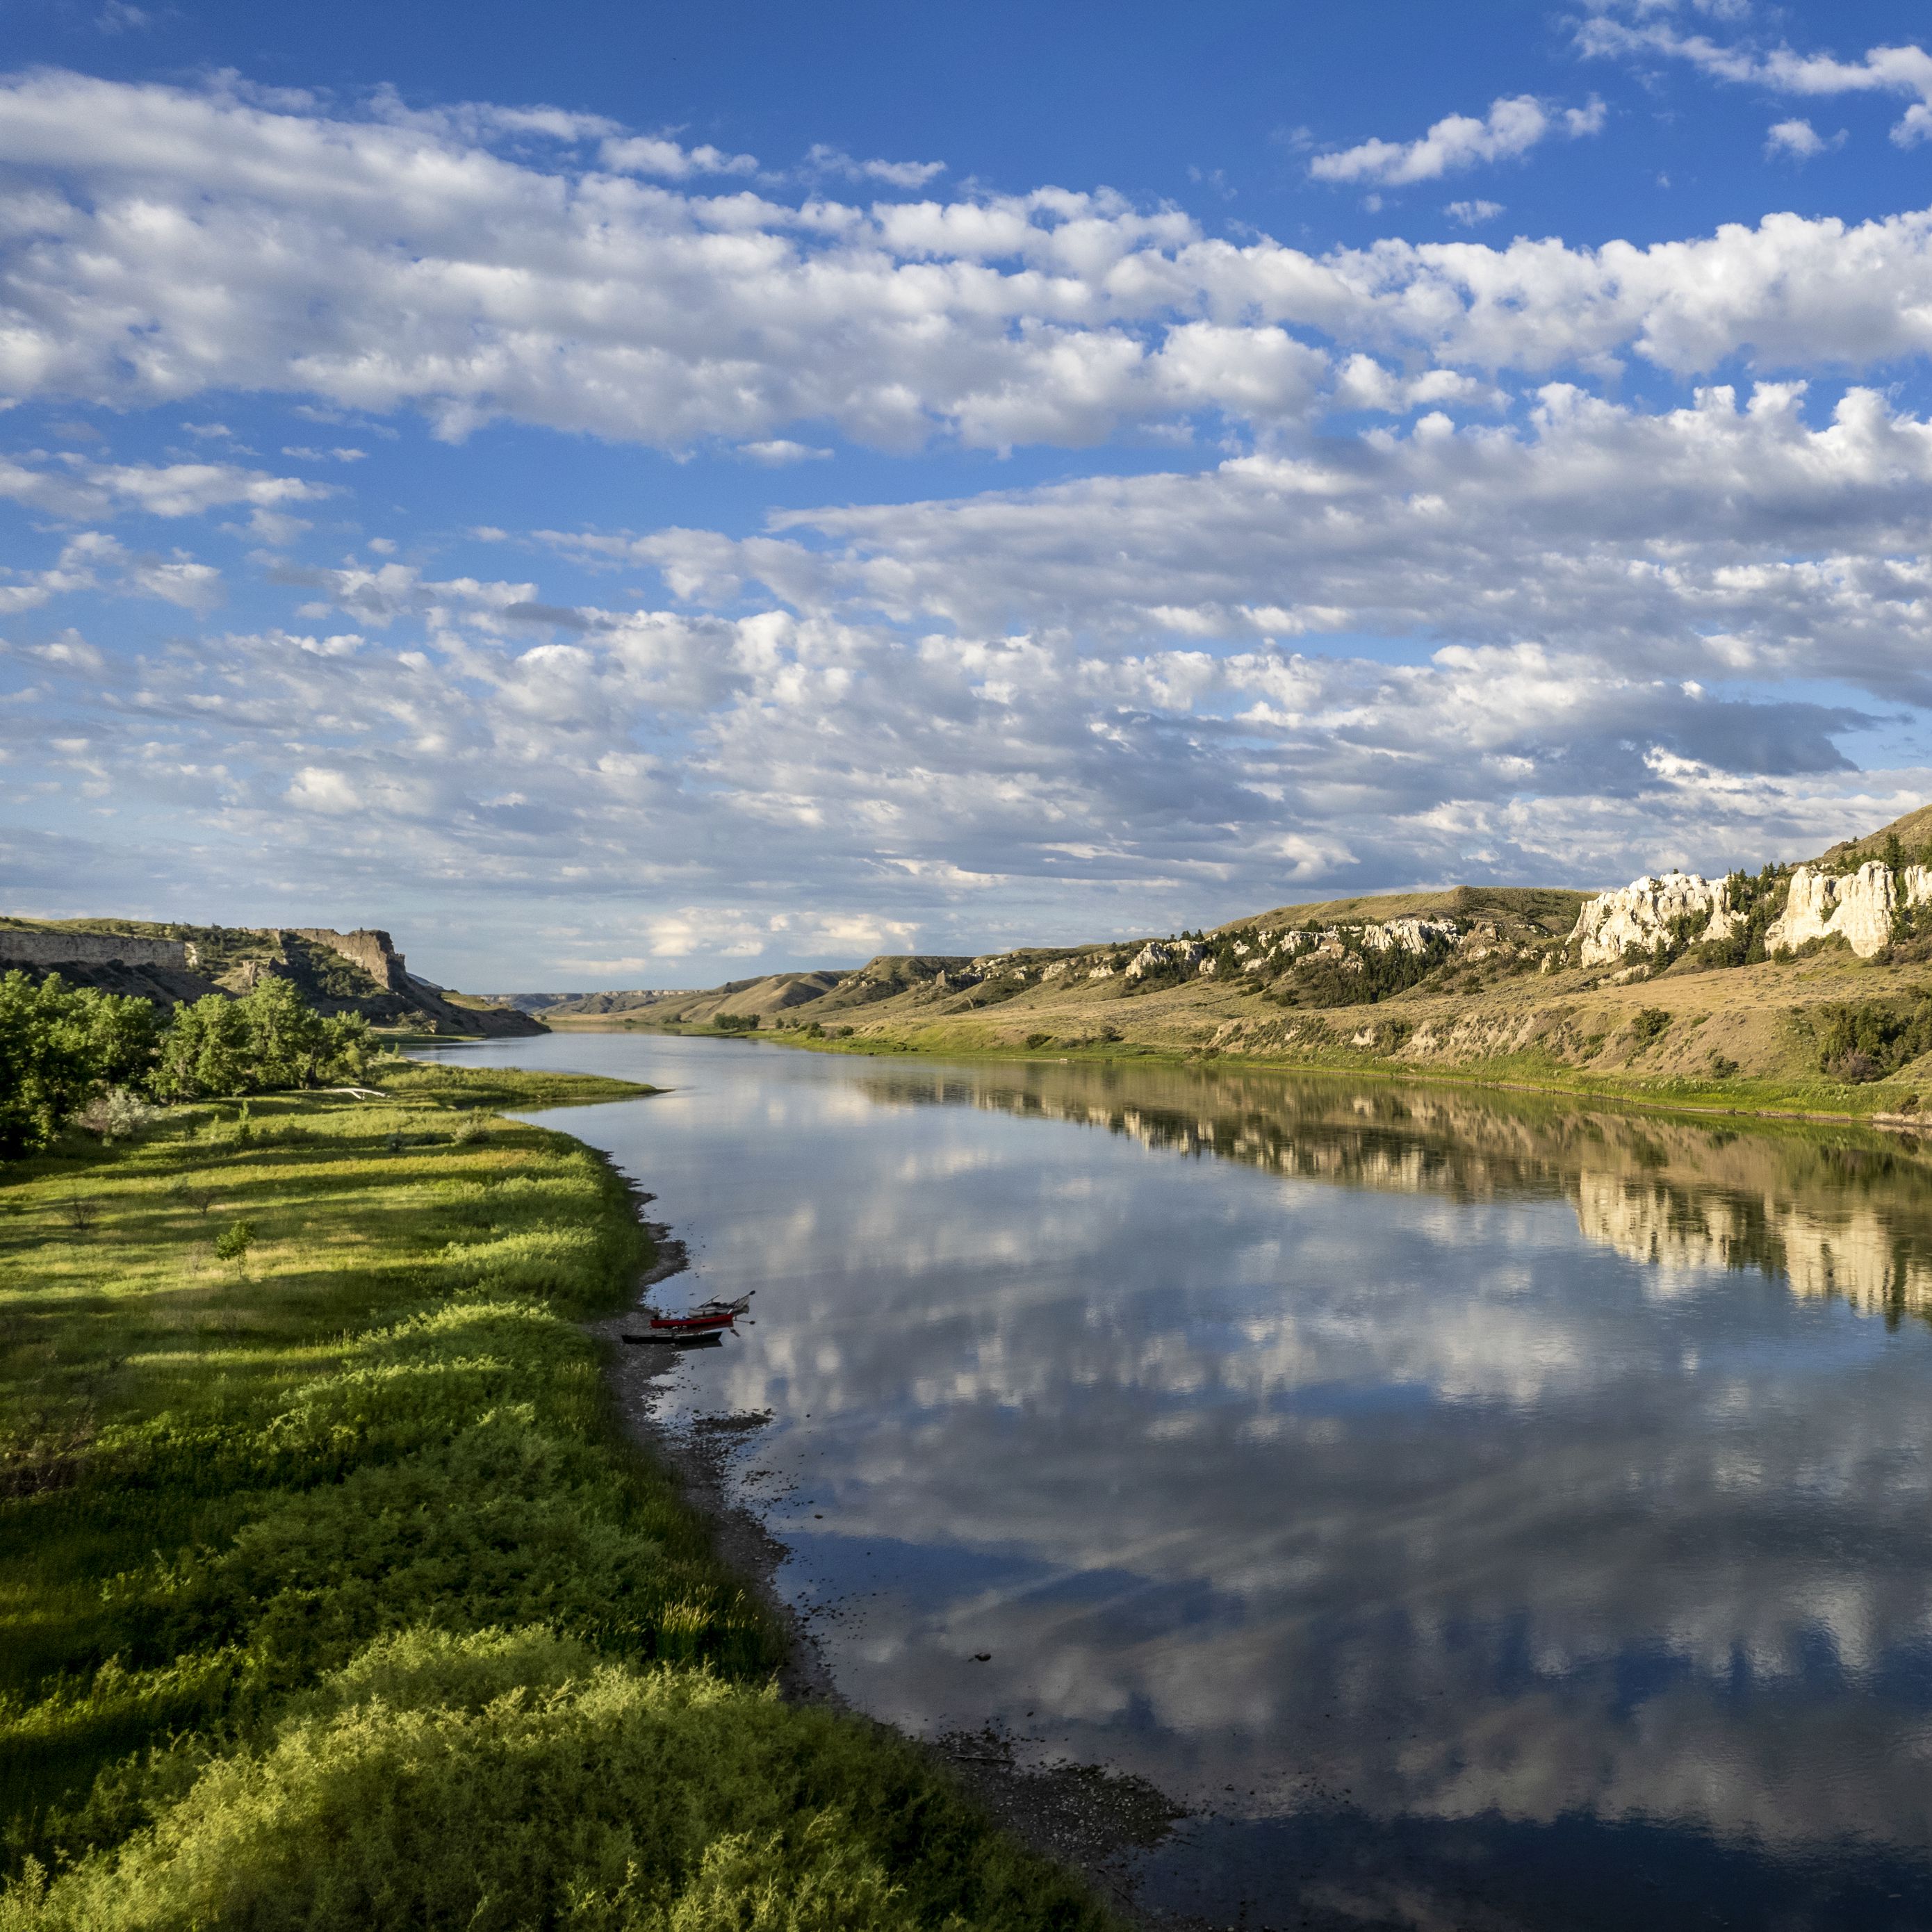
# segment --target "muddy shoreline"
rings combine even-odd
[[[776,1577],[790,1552],[752,1511],[730,1498],[726,1472],[731,1449],[770,1419],[761,1412],[703,1417],[688,1431],[667,1426],[658,1409],[665,1379],[682,1352],[676,1348],[624,1346],[650,1288],[685,1270],[689,1262],[684,1244],[645,1211],[656,1196],[633,1185],[629,1188],[638,1219],[656,1247],[657,1261],[639,1279],[630,1309],[584,1325],[604,1346],[605,1372],[628,1436],[672,1472],[686,1501],[710,1524],[718,1552],[786,1632],[786,1658],[778,1676],[781,1693],[789,1700],[825,1706],[872,1723],[840,1695],[815,1634],[780,1594]],[[1209,1932],[1206,1921],[1153,1912],[1137,1898],[1133,1867],[1138,1855],[1156,1846],[1187,1814],[1150,1784],[1097,1766],[1066,1762],[1032,1768],[1018,1761],[1016,1741],[991,1727],[912,1742],[936,1760],[1012,1834],[1035,1850],[1076,1870],[1125,1923],[1148,1932]]]

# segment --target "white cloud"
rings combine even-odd
[[[830,449],[806,445],[786,439],[774,439],[741,445],[739,453],[749,460],[766,466],[782,466],[802,462],[827,459],[833,454]]]
[[[223,593],[220,572],[214,567],[201,563],[179,548],[166,555],[131,552],[110,534],[92,531],[82,532],[67,541],[53,568],[40,574],[38,587],[47,594],[91,590],[156,598],[196,614],[204,614],[220,602]]]
[[[1496,99],[1485,119],[1454,114],[1435,123],[1421,138],[1402,144],[1375,138],[1341,152],[1314,156],[1307,166],[1311,178],[1326,182],[1399,187],[1433,179],[1475,165],[1520,157],[1544,140],[1558,124],[1533,95]],[[1585,109],[1566,110],[1559,118],[1562,130],[1572,138],[1599,132],[1604,122],[1604,104],[1594,98]]]
[[[1453,220],[1466,226],[1474,226],[1492,220],[1504,212],[1504,206],[1496,202],[1480,199],[1455,201],[1446,205],[1444,212]]]
[[[579,566],[662,572],[668,609],[569,603],[536,560],[529,582],[431,575],[368,542],[331,565],[259,558],[263,628],[220,635],[162,611],[168,643],[146,657],[11,654],[30,680],[0,724],[0,754],[35,772],[40,737],[82,738],[115,794],[260,854],[302,884],[424,894],[470,879],[608,907],[647,892],[662,928],[597,915],[597,957],[766,959],[1011,935],[1196,923],[1316,886],[1635,872],[1695,823],[1706,865],[1815,848],[1919,778],[1850,772],[1839,748],[1878,713],[1932,701],[1932,424],[1875,384],[1808,396],[1802,380],[1707,387],[1673,406],[1606,399],[1628,359],[1688,376],[1748,355],[1760,370],[1889,364],[1932,352],[1932,212],[1856,224],[1786,215],[1658,244],[1385,242],[1318,255],[1100,192],[781,200],[741,170],[720,194],[610,170],[600,151],[626,131],[554,109],[368,112],[34,76],[0,87],[0,157],[20,172],[0,246],[16,317],[0,358],[18,392],[124,406],[268,389],[374,448],[371,412],[420,408],[449,434],[495,416],[773,463],[818,461],[834,435],[899,448],[940,435],[986,448],[1158,436],[1226,458],[1032,489],[787,513],[748,538],[706,529],[533,534]],[[238,531],[282,548],[326,487],[227,464],[116,466],[32,451],[0,459],[0,491],[40,517],[232,510]],[[0,608],[26,612],[72,591],[154,597],[193,612],[220,592],[212,567],[91,530],[0,575]]]
[[[602,142],[599,154],[604,166],[615,170],[680,181],[700,176],[740,176],[755,174],[758,165],[754,156],[726,153],[707,143],[689,150],[665,136],[631,136],[608,139]]]
[[[886,185],[909,190],[923,188],[946,169],[945,162],[894,161],[878,159],[860,161],[831,146],[818,143],[808,150],[804,166],[808,172],[818,176],[834,176],[856,181],[874,180]]]
[[[1822,54],[1800,54],[1786,45],[1762,51],[1742,43],[1720,43],[1703,34],[1684,34],[1665,22],[1642,20],[1632,26],[1602,14],[1594,14],[1579,24],[1576,43],[1586,56],[1630,58],[1654,56],[1684,60],[1713,78],[1783,94],[1816,97],[1870,92],[1916,98],[1890,132],[1895,144],[1908,147],[1932,134],[1932,55],[1916,44],[1873,47],[1857,62]]]
[[[1828,140],[1818,134],[1808,120],[1801,118],[1779,122],[1768,129],[1766,145],[1766,157],[1773,158],[1781,154],[1802,160],[1843,145],[1846,137],[1843,130]]]
[[[1687,374],[1748,350],[1760,368],[1880,364],[1932,350],[1932,216],[1921,212],[1854,224],[1780,214],[1682,242],[1573,248],[1556,240],[1378,244],[1315,256],[1264,237],[1208,238],[1180,212],[1059,189],[950,201],[779,203],[746,191],[716,197],[508,158],[457,140],[449,118],[350,121],[259,108],[229,97],[38,74],[0,87],[0,160],[23,172],[1,248],[15,320],[0,345],[0,377],[20,396],[66,395],[122,407],[225,389],[280,391],[321,417],[415,407],[451,436],[497,416],[685,449],[704,441],[823,446],[797,430],[823,424],[863,444],[909,449],[939,434],[978,447],[1088,443],[1140,425],[1169,433],[1215,416],[1261,435],[1291,430],[1322,408],[1323,358],[1361,353],[1472,372],[1580,368],[1609,376],[1630,354]]]
[[[269,510],[278,506],[321,500],[335,493],[328,486],[224,464],[117,465],[91,461],[70,453],[32,452],[16,457],[0,456],[0,496],[39,511],[62,517],[92,518],[130,510],[166,518],[185,518],[236,504]]]

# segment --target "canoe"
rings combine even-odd
[[[652,1312],[650,1318],[650,1334],[647,1336],[626,1335],[622,1339],[627,1342],[694,1340],[711,1336],[719,1336],[731,1328],[737,1316],[747,1312],[754,1290],[734,1300],[712,1300],[700,1304],[683,1315],[670,1316]]]

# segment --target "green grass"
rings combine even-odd
[[[621,1307],[649,1251],[621,1182],[604,1161],[564,1136],[477,1113],[647,1093],[620,1082],[440,1065],[383,1070],[384,1100],[295,1096],[235,1106],[176,1108],[138,1142],[107,1150],[80,1136],[0,1177],[0,1803],[10,1883],[0,1929],[419,1926],[625,1928],[1100,1927],[1104,1918],[1070,1880],[1003,1840],[912,1746],[857,1720],[784,1704],[769,1687],[782,1636],[727,1568],[665,1475],[624,1444],[582,1318]],[[217,1260],[219,1233],[245,1218],[256,1238],[240,1264]]]

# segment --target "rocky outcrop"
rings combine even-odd
[[[394,950],[390,934],[381,929],[360,928],[346,933],[328,928],[290,928],[286,935],[336,953],[363,972],[383,992],[407,996],[416,986],[424,984],[407,973],[404,956]]]
[[[1378,951],[1400,950],[1419,956],[1437,943],[1456,944],[1462,934],[1458,922],[1452,920],[1433,920],[1411,916],[1364,926],[1361,932],[1364,946]]]
[[[1811,940],[1841,937],[1858,957],[1870,958],[1889,944],[1897,910],[1932,902],[1932,872],[1923,866],[1908,866],[1896,877],[1886,864],[1874,860],[1846,874],[1833,874],[1808,865],[1798,866],[1792,875],[1785,911],[1768,931],[1766,942],[1768,952],[1793,950]]]
[[[158,969],[166,973],[194,972],[197,964],[193,945],[184,940],[52,928],[34,929],[0,926],[0,967],[120,966]]]
[[[1672,871],[1659,878],[1642,877],[1624,888],[1598,895],[1584,903],[1569,938],[1585,965],[1616,963],[1631,948],[1652,954],[1665,950],[1674,936],[1688,931],[1692,944],[1727,938],[1736,923],[1725,880],[1708,881],[1699,875]]]
[[[1184,970],[1196,965],[1208,953],[1207,946],[1193,940],[1172,940],[1148,942],[1125,968],[1125,977],[1130,980],[1138,980],[1149,973],[1169,968],[1179,968]]]

